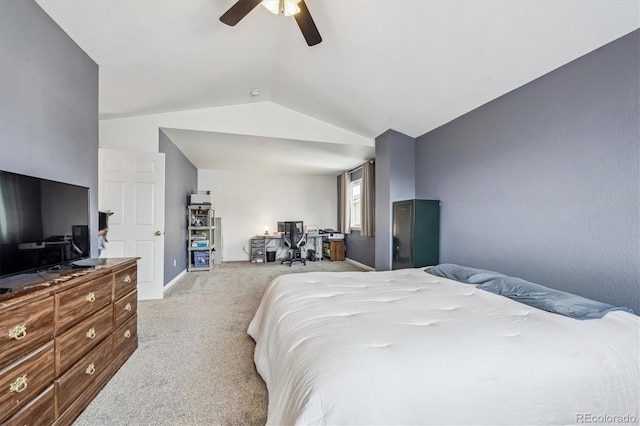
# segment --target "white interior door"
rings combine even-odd
[[[109,219],[108,242],[106,248],[106,257],[140,257],[138,264],[138,296],[140,300],[163,298],[164,220],[164,204],[165,158],[163,153],[135,152],[100,148],[99,153],[99,211],[113,211]]]

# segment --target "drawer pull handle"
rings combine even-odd
[[[23,325],[18,325],[9,331],[9,337],[15,340],[20,340],[27,336],[27,329],[25,324],[21,324]]]
[[[95,294],[94,292],[91,292],[87,294],[86,299],[89,303],[93,303],[96,299]]]
[[[89,375],[93,375],[95,372],[95,367],[94,363],[90,363],[92,364],[89,364],[85,371],[86,374]]]
[[[27,389],[27,376],[26,374],[22,376],[17,378],[11,385],[10,383],[10,392],[13,392],[20,393]]]
[[[130,275],[127,274],[124,278],[123,280],[125,283],[129,283],[131,282],[131,278]]]
[[[130,338],[131,336],[131,331],[128,329],[127,329],[124,334],[125,339],[126,338]]]
[[[90,339],[96,338],[95,337],[96,335],[95,328],[91,327],[86,334],[86,337]]]
[[[127,311],[131,311],[132,308],[131,303],[127,303],[124,308],[126,312]]]

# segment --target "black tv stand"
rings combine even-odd
[[[74,268],[84,268],[95,267],[100,265],[104,265],[106,263],[106,259],[102,258],[87,258],[83,259],[79,259],[70,263],[72,264]]]
[[[48,270],[49,271],[60,271],[77,269],[82,268],[86,268],[86,266],[83,266],[77,265],[73,262],[68,262],[66,263],[60,264],[53,267]]]

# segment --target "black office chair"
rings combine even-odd
[[[287,248],[288,254],[288,258],[282,261],[281,264],[288,263],[289,267],[295,262],[300,262],[306,266],[306,260],[302,255],[302,249],[307,242],[307,235],[302,232],[303,227],[301,222],[285,222],[285,231],[282,237],[282,242]]]

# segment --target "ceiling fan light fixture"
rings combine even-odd
[[[262,5],[273,14],[277,14],[281,13],[287,16],[291,16],[296,14],[300,12],[301,8],[297,5],[301,0],[263,0]]]
[[[230,26],[234,26],[239,22],[256,7],[261,4],[271,12],[275,14],[282,14],[286,16],[293,16],[308,46],[314,46],[322,42],[322,38],[315,24],[308,8],[304,0],[237,0],[235,4],[230,8],[220,17],[220,21],[225,24]]]

